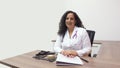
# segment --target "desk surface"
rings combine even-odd
[[[106,41],[101,41],[102,45],[98,54],[96,58],[87,57],[83,57],[89,61],[89,63],[87,63],[83,62],[86,63],[82,66],[77,65],[67,66],[55,66],[57,65],[53,62],[46,61],[42,60],[39,60],[32,58],[35,54],[39,52],[39,50],[37,50],[27,53],[20,55],[10,58],[2,60],[1,62],[11,65],[22,68],[69,68],[67,67],[72,68],[81,68],[79,67],[84,68],[120,68],[120,56],[119,58],[120,54],[120,41],[116,42]]]

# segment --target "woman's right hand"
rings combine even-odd
[[[63,51],[59,52],[65,56],[70,57],[72,58],[76,56],[75,54],[74,56],[75,51],[71,50],[61,50]]]
[[[67,56],[71,53],[70,52],[69,50],[61,50],[63,51],[59,52],[65,56]]]

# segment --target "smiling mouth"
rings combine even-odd
[[[71,22],[67,22],[67,25],[72,25],[72,23]]]

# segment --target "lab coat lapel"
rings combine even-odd
[[[76,44],[77,40],[77,27],[75,27],[71,37],[71,45],[75,46],[73,45]]]
[[[71,38],[68,36],[70,36],[68,30],[67,31],[65,34],[64,39],[63,45],[69,46],[73,46],[76,42],[76,38],[73,38],[73,37],[75,34],[77,30],[76,27],[75,27],[71,36]]]
[[[71,39],[75,39],[77,35],[77,27],[75,27],[72,34]]]

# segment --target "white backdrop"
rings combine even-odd
[[[72,10],[76,12],[80,17],[83,22],[83,23],[87,29],[95,30],[96,31],[95,40],[112,40],[119,41],[120,39],[120,30],[119,32],[120,26],[119,28],[120,22],[120,0],[76,0],[78,1],[72,0],[18,0],[1,0],[0,3],[0,59],[1,59],[13,56],[27,52],[38,49],[52,50],[52,47],[53,45],[51,41],[52,39],[56,39],[56,36],[58,28],[59,21],[64,12],[68,10]]]

